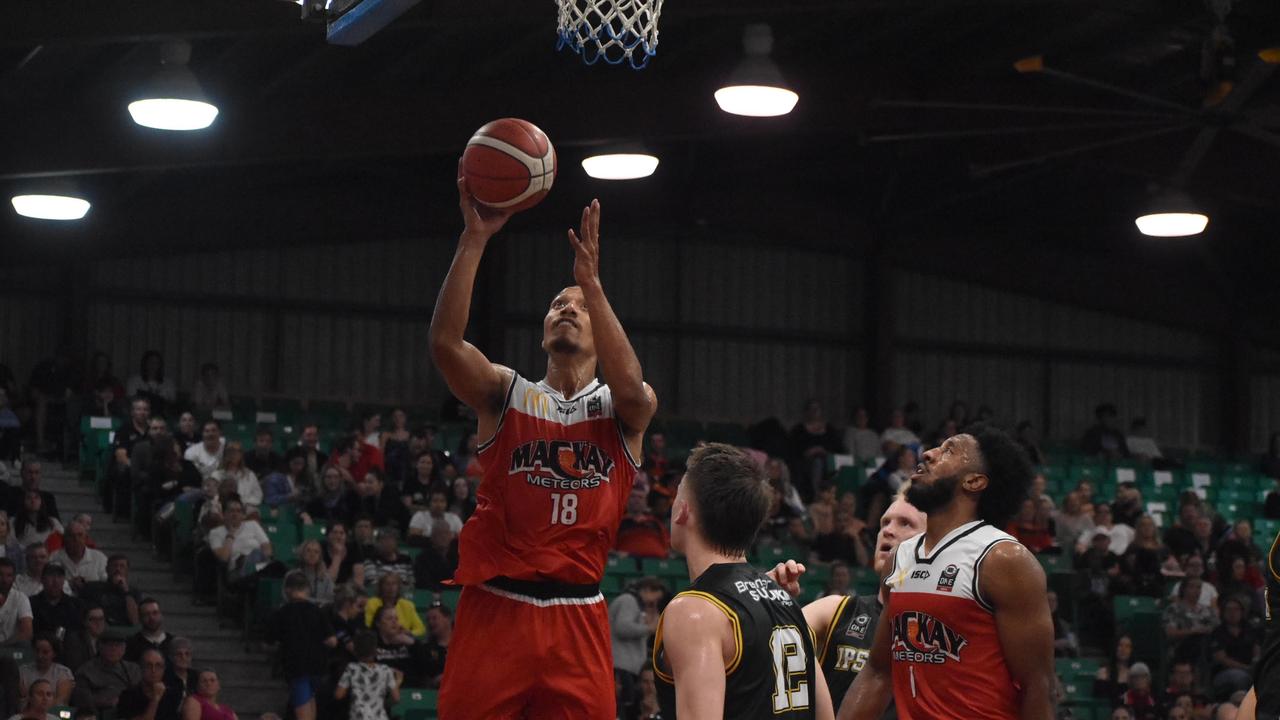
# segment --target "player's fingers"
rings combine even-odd
[[[573,229],[568,229],[568,237],[572,246],[574,247],[575,251],[579,250],[581,247],[581,241]]]

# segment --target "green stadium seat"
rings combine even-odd
[[[1102,665],[1102,660],[1090,658],[1060,658],[1055,661],[1056,671],[1064,683],[1072,682],[1089,687],[1096,676],[1099,669]]]
[[[400,702],[393,707],[391,715],[402,720],[430,720],[436,717],[438,709],[438,694],[436,690],[413,688],[402,688],[400,692]]]
[[[308,525],[304,524],[300,525],[301,531],[301,541],[304,542],[310,540],[317,540],[323,543],[327,532],[327,524],[323,523],[315,523]]]
[[[671,559],[645,558],[641,561],[641,574],[650,575],[662,578],[687,577],[688,573],[688,567],[685,559]]]
[[[416,560],[423,550],[423,547],[404,545],[403,544],[398,547],[399,552],[405,554],[412,560]]]
[[[1063,572],[1071,572],[1071,559],[1063,555],[1043,554],[1038,554],[1037,558],[1046,574],[1051,574]]]
[[[438,602],[447,607],[452,611],[456,611],[461,594],[461,590],[444,590],[436,593]]]
[[[866,479],[866,473],[863,466],[854,465],[842,467],[834,477],[834,482],[837,489],[837,496],[842,496],[847,492],[856,492]]]
[[[623,576],[635,575],[640,570],[635,557],[625,557],[610,555],[606,562],[605,573]]]
[[[853,569],[853,577],[852,586],[858,595],[874,595],[879,592],[880,578],[872,568],[858,567]]]
[[[1280,520],[1258,518],[1253,520],[1254,539],[1254,543],[1265,549],[1269,548],[1274,540],[1280,532]]]
[[[1134,655],[1140,659],[1157,661],[1163,657],[1165,635],[1162,622],[1162,612],[1157,599],[1143,596],[1116,596],[1113,601],[1114,613],[1117,632],[1129,635],[1134,643]]]
[[[1106,468],[1105,464],[1098,462],[1082,462],[1072,465],[1069,471],[1069,478],[1073,486],[1077,484],[1082,480],[1089,480],[1096,484],[1106,477]]]
[[[601,593],[607,596],[612,596],[621,592],[623,588],[622,576],[617,575],[607,574],[602,577],[600,584],[600,589]]]
[[[785,544],[781,545],[773,545],[759,548],[756,555],[757,565],[766,571],[773,568],[778,563],[791,559],[807,563],[808,559],[808,553],[803,547],[796,545]]]
[[[806,563],[806,570],[804,577],[812,581],[825,584],[830,580],[831,574],[831,565],[826,563],[819,563]]]
[[[291,565],[296,555],[296,547],[299,543],[298,527],[294,524],[278,523],[269,522],[263,526],[272,545],[274,558],[287,565]]]
[[[421,611],[432,606],[436,601],[436,593],[430,590],[413,589],[411,599],[416,609]]]
[[[707,424],[705,433],[707,441],[719,442],[741,447],[749,445],[749,437],[745,427],[736,423],[719,423],[713,422]]]

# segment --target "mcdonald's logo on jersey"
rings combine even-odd
[[[587,489],[597,487],[603,482],[607,482],[616,462],[607,453],[593,442],[537,439],[518,446],[512,451],[508,475],[525,473],[529,483],[557,489]]]
[[[915,611],[907,611],[893,617],[893,656],[896,661],[917,663],[944,664],[949,660],[960,662],[963,649],[967,646],[968,642],[965,638],[934,617],[926,613]]]

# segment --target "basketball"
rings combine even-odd
[[[535,206],[548,194],[555,179],[557,164],[555,150],[546,134],[534,124],[518,118],[504,118],[487,123],[476,131],[469,141],[463,155],[462,168],[468,188],[477,201],[491,208],[518,212]]]

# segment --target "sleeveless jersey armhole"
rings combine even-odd
[[[836,628],[840,621],[845,609],[851,598],[847,594],[837,606],[821,645],[815,641],[816,653],[819,663],[825,662],[827,651],[828,651]]]
[[[998,538],[987,545],[982,551],[975,562],[973,571],[971,592],[976,603],[982,608],[990,613],[994,613],[994,607],[981,595],[980,588],[980,576],[982,564],[988,554],[996,545],[1006,542],[1017,542],[1016,539],[1009,537]]]
[[[677,594],[676,598],[683,595],[698,597],[710,603],[724,613],[729,620],[734,634],[735,650],[733,658],[725,664],[725,673],[727,677],[733,674],[738,668],[741,662],[744,644],[740,621],[736,612],[717,597],[709,593],[695,590],[687,590]]]
[[[489,438],[482,442],[477,444],[477,454],[482,453],[492,445],[499,435],[502,429],[505,419],[505,415],[510,406],[515,387],[520,377],[518,373],[512,370],[512,378],[505,394],[504,399],[499,411],[497,423],[493,433]]]

